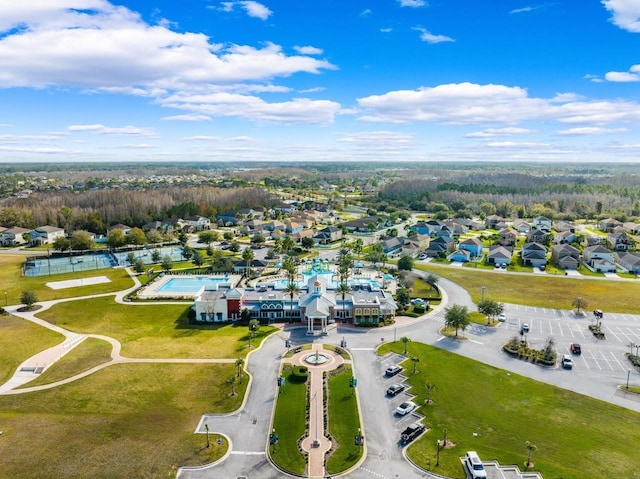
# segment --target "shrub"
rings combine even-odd
[[[422,305],[414,305],[413,309],[414,313],[421,314],[423,314],[425,311],[425,307]]]

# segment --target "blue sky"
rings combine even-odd
[[[133,0],[114,2],[99,0],[0,0],[0,162],[183,161],[437,161],[562,161],[567,163],[640,160],[640,0],[561,0],[542,2],[519,0],[265,0],[261,1]]]

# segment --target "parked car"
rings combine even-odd
[[[566,354],[565,353],[562,357],[561,363],[563,368],[566,369],[572,369],[573,365],[573,364],[572,360],[570,356]]]
[[[498,315],[498,321],[503,322],[507,321],[506,320],[506,315],[503,313],[502,313]]]
[[[573,354],[580,355],[581,353],[581,345],[577,343],[571,343],[570,346],[570,350]]]
[[[402,416],[406,415],[410,413],[415,409],[417,405],[413,402],[411,401],[406,401],[401,404],[396,408],[395,413]]]
[[[394,376],[400,373],[403,369],[403,368],[397,365],[392,365],[394,366],[390,366],[386,369],[385,374],[390,377]]]
[[[464,463],[472,479],[485,479],[487,476],[486,471],[478,455],[475,451],[468,451],[465,456],[465,460]]]
[[[388,395],[393,396],[394,396],[400,393],[406,389],[406,386],[402,384],[393,384],[386,391]]]
[[[405,444],[411,441],[420,435],[426,428],[426,426],[420,423],[416,422],[408,426],[401,434],[401,443]]]
[[[507,264],[505,263],[503,263],[500,265],[501,269],[505,269],[507,268]]]
[[[528,323],[523,323],[521,327],[520,333],[523,334],[528,334],[530,330]]]

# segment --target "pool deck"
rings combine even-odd
[[[140,299],[189,299],[193,300],[195,296],[202,288],[204,284],[195,291],[173,292],[168,291],[164,292],[159,290],[163,287],[172,279],[181,279],[204,278],[219,279],[221,283],[228,284],[235,288],[241,280],[241,276],[236,274],[220,275],[187,275],[165,274],[164,276],[156,278],[154,281],[138,291],[137,296]]]

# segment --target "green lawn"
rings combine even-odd
[[[40,301],[59,299],[87,295],[119,291],[134,286],[133,281],[124,269],[116,269],[110,268],[90,271],[86,271],[48,276],[28,277],[22,275],[22,266],[25,260],[23,255],[0,255],[0,298],[3,302],[2,307],[5,303],[3,297],[5,291],[8,304],[20,304],[20,297],[22,292],[28,290],[34,291]],[[92,285],[55,290],[48,288],[44,283],[51,282],[92,277],[97,276],[107,276],[111,282]]]
[[[422,405],[418,411],[426,416],[424,422],[431,430],[409,447],[408,454],[411,459],[426,469],[429,463],[436,473],[455,478],[463,478],[464,474],[459,459],[467,450],[476,450],[484,460],[497,460],[503,464],[517,464],[522,468],[527,455],[526,441],[532,441],[538,448],[533,457],[535,468],[546,478],[576,479],[586,477],[639,478],[637,447],[640,442],[640,414],[617,406],[553,386],[548,385],[423,344],[410,342],[408,355],[420,358],[416,375],[411,375],[412,364],[407,361],[408,382],[413,384],[412,393],[417,394],[415,401]],[[435,469],[436,457],[435,439],[443,439],[445,427],[448,438],[456,447],[440,451],[440,466]],[[404,345],[396,343],[387,343],[380,348],[380,355],[392,350],[401,353]],[[434,404],[424,405],[427,382],[437,385],[430,395]]]
[[[0,456],[2,460],[2,476],[24,479],[39,479],[43,477],[58,479],[91,478],[95,479],[130,478],[163,479],[174,477],[179,466],[209,464],[223,455],[227,448],[226,442],[218,446],[214,435],[210,449],[205,448],[205,435],[193,435],[194,430],[202,414],[230,412],[240,407],[247,381],[236,385],[237,395],[232,397],[225,381],[237,371],[234,364],[123,364],[109,367],[81,380],[53,389],[20,395],[0,396],[0,422],[3,432],[0,442]]]
[[[43,350],[61,343],[65,340],[64,336],[60,334],[35,324],[29,321],[21,319],[6,314],[0,316],[0,384],[2,384],[10,378],[21,363],[30,357]]]
[[[362,447],[355,445],[354,439],[361,427],[360,423],[357,403],[353,388],[349,387],[349,381],[352,376],[351,366],[345,366],[336,374],[328,376],[328,424],[333,443],[333,450],[326,463],[327,473],[332,474],[338,474],[352,467],[362,457]]]
[[[110,297],[60,303],[38,315],[42,319],[75,332],[82,333],[102,334],[119,340],[122,344],[122,355],[135,358],[231,358],[244,357],[250,350],[248,346],[248,327],[227,324],[215,325],[189,325],[187,317],[191,304],[146,304],[142,305],[118,304]],[[270,326],[261,326],[252,342],[253,348],[257,347],[263,339],[277,329]]]
[[[458,284],[469,292],[473,300],[477,302],[481,300],[481,287],[486,285],[485,298],[507,303],[553,308],[572,309],[571,303],[579,295],[588,302],[588,309],[600,309],[605,311],[635,314],[640,314],[640,303],[636,300],[640,292],[640,281],[600,280],[585,278],[550,277],[545,275],[509,274],[489,272],[464,268],[453,268],[428,263],[417,265],[416,268],[434,273]]]
[[[69,378],[88,370],[94,367],[107,362],[111,360],[112,345],[106,341],[94,338],[87,338],[53,364],[42,374],[34,380],[22,386],[24,388],[29,388],[35,386],[52,383]]]
[[[307,459],[298,449],[298,441],[305,436],[306,428],[306,416],[307,392],[306,383],[302,382],[292,381],[291,369],[285,365],[282,374],[286,382],[276,400],[276,406],[273,427],[280,440],[276,446],[271,448],[271,458],[281,469],[300,475],[304,474],[307,464]]]

